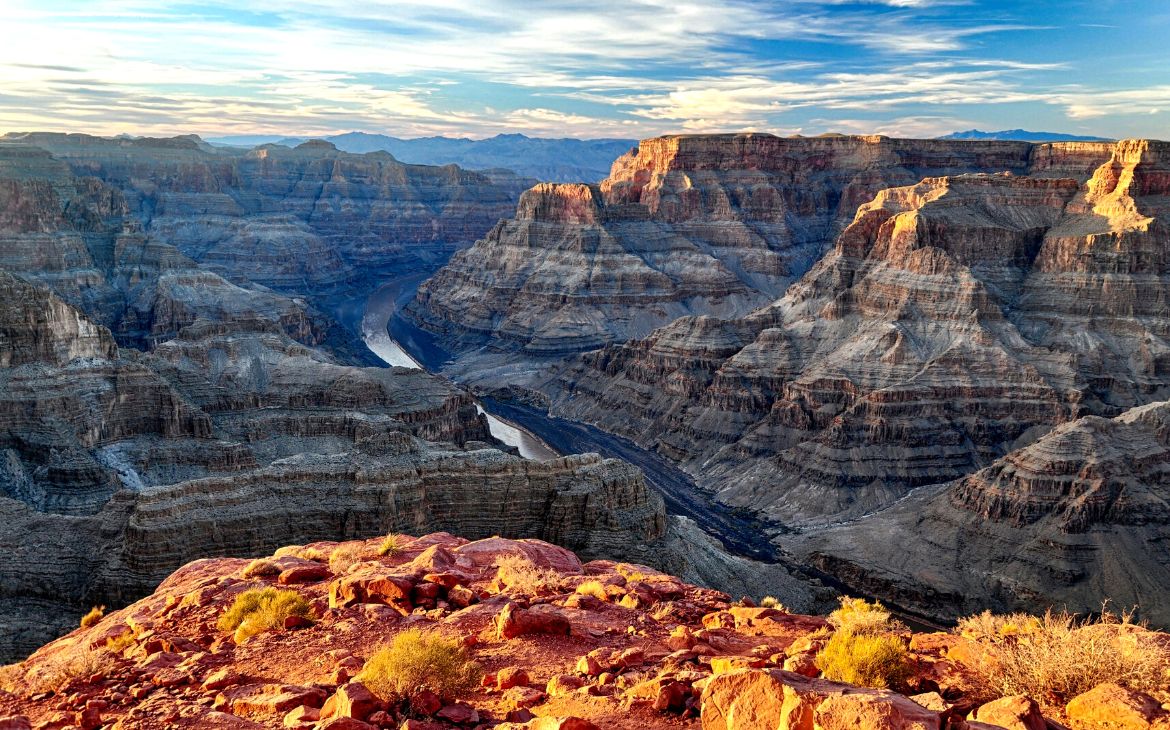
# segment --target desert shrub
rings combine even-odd
[[[766,596],[761,599],[760,604],[761,607],[774,609],[785,613],[789,612],[786,606],[774,596]]]
[[[105,617],[105,605],[91,607],[90,611],[83,616],[80,621],[80,628],[85,629],[89,628],[100,622]]]
[[[841,605],[828,616],[828,621],[837,631],[860,635],[873,635],[888,632],[905,631],[906,627],[900,622],[893,619],[891,613],[879,602],[868,602],[863,599],[843,596],[839,600]]]
[[[27,687],[35,693],[61,690],[74,680],[108,673],[114,658],[111,653],[103,649],[79,649],[65,654],[61,654],[25,675],[24,679]]]
[[[397,634],[388,645],[381,648],[370,658],[357,678],[373,692],[384,699],[392,701],[408,697],[421,690],[429,690],[444,698],[455,698],[477,686],[483,674],[478,664],[471,660],[466,649],[459,640],[445,637],[435,632],[425,632],[419,629],[410,629]]]
[[[554,591],[560,587],[562,580],[561,574],[550,568],[542,568],[537,566],[527,557],[515,554],[499,556],[495,563],[499,580],[510,589],[527,594],[535,595],[546,592]]]
[[[120,655],[137,640],[137,632],[133,630],[128,630],[121,634],[107,638],[105,646],[106,650],[116,655]]]
[[[605,586],[600,580],[588,580],[581,583],[576,587],[575,592],[579,594],[591,596],[603,601],[609,601],[610,599]]]
[[[1050,705],[1058,705],[1102,683],[1109,682],[1142,691],[1158,690],[1170,684],[1170,648],[1157,640],[1143,640],[1143,629],[1134,623],[1132,613],[1117,614],[1104,609],[1097,619],[1081,619],[1071,613],[1050,611],[1040,618],[1020,613],[998,616],[986,612],[960,621],[956,629],[959,634],[979,644],[983,651],[973,670],[979,675],[989,693],[1000,695],[1025,694]]]
[[[310,617],[311,611],[310,604],[294,590],[283,590],[272,588],[246,590],[238,596],[233,604],[219,619],[217,625],[221,631],[233,631],[236,642],[242,642],[265,630],[282,627],[285,619],[290,616]]]
[[[296,550],[296,556],[303,559],[323,563],[328,563],[330,555],[321,549],[316,547],[304,547]]]
[[[25,683],[24,680],[25,675],[21,664],[12,664],[10,665],[0,666],[0,691],[14,693],[23,688]]]
[[[363,543],[354,543],[337,546],[330,554],[328,563],[331,571],[338,575],[346,572],[355,564],[369,559],[373,556]]]
[[[405,536],[397,534],[388,534],[378,547],[378,554],[385,557],[396,557],[400,555],[404,552],[406,546],[409,542],[409,538]]]
[[[856,633],[846,630],[837,630],[815,658],[816,665],[827,679],[866,687],[894,689],[903,685],[910,675],[910,668],[907,649],[902,638],[891,634],[874,634]]]
[[[254,560],[246,566],[242,574],[244,578],[267,577],[272,577],[277,575],[281,572],[279,567],[271,560],[262,558]]]

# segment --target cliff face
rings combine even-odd
[[[1158,625],[1170,625],[1165,592],[1170,576],[1170,491],[1166,489],[1170,449],[1170,403],[1162,401],[1128,410],[1111,420],[1090,415],[1059,426],[1029,446],[1010,453],[977,472],[949,484],[921,490],[894,507],[843,528],[830,528],[797,541],[811,561],[881,595],[896,596],[905,605],[938,615],[957,615],[975,607],[1034,610],[1041,605],[1087,612],[1098,610],[1104,596],[1117,605],[1137,606],[1144,618]]]
[[[659,539],[666,529],[661,501],[649,494],[635,468],[583,457],[535,465],[498,451],[470,395],[420,371],[351,366],[337,325],[304,302],[246,279],[250,274],[322,297],[391,266],[433,257],[494,215],[490,202],[468,188],[504,195],[495,179],[458,170],[404,166],[385,155],[355,156],[317,145],[220,155],[189,139],[118,141],[55,134],[0,140],[0,515],[0,543],[21,558],[0,572],[0,657],[24,653],[67,628],[90,602],[124,603],[141,596],[178,565],[197,557],[271,548],[289,541],[373,534],[390,528],[447,529],[486,534],[517,530],[591,550],[621,551]],[[232,237],[257,225],[265,231],[252,250]],[[358,278],[345,274],[348,256],[370,259]]]
[[[762,509],[785,521],[816,521],[826,516],[862,514],[891,502],[913,486],[944,482],[967,474],[1061,423],[1083,414],[1115,415],[1119,409],[1167,396],[1166,339],[1168,333],[1166,232],[1159,220],[1170,200],[1166,177],[1169,148],[1161,143],[1120,142],[1088,180],[987,175],[929,178],[913,186],[885,190],[860,208],[832,251],[778,301],[740,319],[682,318],[645,339],[585,354],[560,374],[553,409],[639,439],[685,463],[730,502]]]
[[[1052,155],[1048,147],[1012,142],[975,143],[887,139],[883,137],[779,138],[768,135],[674,136],[647,140],[615,162],[610,177],[597,186],[545,184],[525,192],[512,220],[502,222],[472,248],[462,252],[421,288],[409,311],[415,319],[456,345],[489,343],[495,347],[522,349],[530,355],[561,355],[647,334],[683,314],[735,316],[771,301],[812,266],[853,218],[858,207],[886,188],[914,184],[925,177],[980,172],[1060,176],[1098,165],[1110,154],[1108,145],[1075,144],[1063,155]]]
[[[37,133],[3,137],[4,142],[35,146],[48,151],[80,177],[98,178],[125,197],[124,205],[150,243],[163,242],[219,273],[283,290],[320,297],[366,290],[384,276],[426,272],[458,248],[472,242],[513,209],[520,192],[534,182],[505,172],[476,173],[453,166],[435,167],[402,164],[384,152],[359,155],[341,152],[328,142],[307,142],[294,149],[273,145],[248,150],[212,148],[195,138],[121,140],[75,135]]]
[[[97,601],[117,605],[141,596],[178,565],[198,557],[266,550],[290,541],[365,536],[393,529],[456,529],[474,535],[538,535],[593,554],[632,554],[665,535],[662,501],[651,495],[634,467],[585,455],[536,464],[492,449],[487,426],[469,395],[418,370],[345,367],[320,350],[293,341],[271,320],[199,321],[147,354],[116,347],[109,332],[48,291],[4,274],[0,286],[6,295],[0,311],[0,509],[5,547],[15,559],[0,571],[0,655],[27,652],[76,619],[80,607]]]

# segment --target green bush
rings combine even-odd
[[[816,657],[816,665],[826,679],[866,687],[892,689],[902,686],[910,675],[910,669],[907,649],[901,637],[888,634],[859,634],[846,630],[837,630]]]
[[[235,640],[239,643],[266,630],[282,627],[286,618],[294,615],[308,618],[311,613],[311,605],[294,590],[282,590],[273,588],[250,589],[240,594],[230,608],[219,619],[217,625],[221,631],[233,631]]]
[[[381,648],[370,658],[357,678],[373,692],[384,699],[392,701],[406,698],[425,688],[446,699],[454,698],[471,690],[478,685],[482,675],[479,665],[471,660],[466,649],[458,640],[444,637],[437,633],[411,628],[396,635],[389,645]]]

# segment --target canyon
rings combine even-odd
[[[1170,199],[1170,145],[1152,141],[1033,143],[692,134],[644,140],[599,183],[536,183],[505,171],[403,165],[387,153],[349,154],[324,141],[223,150],[194,137],[121,139],[25,133],[0,138],[0,466],[3,543],[16,558],[0,570],[0,656],[19,657],[70,628],[90,605],[122,606],[147,594],[171,571],[198,557],[258,554],[287,544],[441,530],[476,539],[498,535],[547,539],[592,557],[636,561],[730,593],[777,596],[795,610],[821,610],[836,590],[878,596],[912,616],[943,622],[981,609],[1097,608],[1108,597],[1165,626],[1170,514],[1164,483],[1168,382],[1166,230],[1160,218]],[[531,438],[524,458],[492,433]]]
[[[779,547],[860,589],[944,620],[979,606],[1005,610],[1055,604],[1089,612],[1113,596],[1162,626],[1170,622],[1166,609],[1167,495],[1161,477],[1157,428],[1142,438],[1154,467],[1140,468],[1113,456],[1131,435],[1126,409],[1155,408],[1170,395],[1165,211],[1170,200],[1170,144],[1154,141],[1032,143],[891,140],[878,137],[780,138],[756,134],[647,139],[598,186],[539,185],[522,196],[515,217],[460,254],[423,286],[406,313],[456,356],[443,370],[481,391],[541,404],[557,417],[592,424],[674,460],[720,502],[764,516]]]

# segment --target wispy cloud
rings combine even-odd
[[[520,0],[371,0],[286,0],[277,8],[252,8],[237,0],[111,0],[89,5],[63,0],[9,0],[0,30],[0,129],[56,128],[98,132],[318,134],[354,128],[380,130],[406,135],[444,133],[483,135],[512,130],[549,134],[642,136],[678,130],[832,128],[916,128],[958,122],[971,127],[1001,110],[1030,109],[1041,117],[1073,124],[1142,116],[1165,109],[1169,78],[1134,80],[1122,91],[1106,81],[1094,85],[1074,47],[1063,53],[1039,52],[1035,38],[1056,38],[1063,14],[1025,17],[1000,0],[748,0],[561,0],[541,4]],[[1096,17],[1082,8],[1076,15],[1080,26],[1117,17]]]

